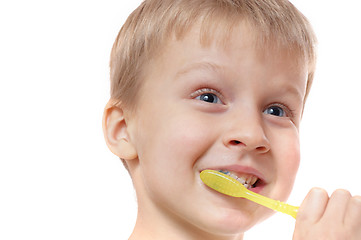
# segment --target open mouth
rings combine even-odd
[[[250,174],[242,173],[238,173],[227,170],[222,170],[224,169],[218,171],[229,176],[235,179],[243,185],[248,189],[250,190],[258,187],[262,185],[264,185],[264,183],[261,179],[254,175]]]

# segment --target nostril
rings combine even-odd
[[[232,140],[228,142],[228,146],[232,147],[238,147],[236,148],[242,147],[242,148],[244,147],[248,149],[248,150],[252,150],[256,151],[260,153],[264,153],[269,151],[269,149],[267,145],[263,145],[261,144],[257,146],[247,145],[243,142],[238,140]]]
[[[260,152],[266,152],[267,150],[268,149],[264,146],[260,146],[255,149],[258,150]]]

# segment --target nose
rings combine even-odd
[[[243,116],[241,121],[239,117],[239,121],[235,120],[230,127],[228,131],[224,136],[223,142],[226,147],[232,149],[240,150],[250,152],[255,152],[260,154],[268,152],[270,149],[270,143],[265,133],[264,125],[263,127],[261,120],[254,117]]]

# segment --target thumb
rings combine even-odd
[[[297,217],[297,221],[305,221],[311,223],[315,223],[319,221],[323,215],[327,206],[329,197],[326,191],[320,188],[314,188],[310,190],[300,207],[299,210]]]

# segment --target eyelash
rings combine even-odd
[[[269,108],[273,106],[279,107],[285,112],[286,116],[286,117],[291,118],[293,118],[295,115],[295,111],[288,106],[287,104],[281,103],[272,103],[268,105],[264,110],[264,111]]]
[[[191,98],[195,98],[203,94],[208,94],[206,93],[214,94],[218,97],[221,102],[223,102],[223,95],[218,91],[214,89],[208,88],[201,88],[197,90],[190,95]]]

